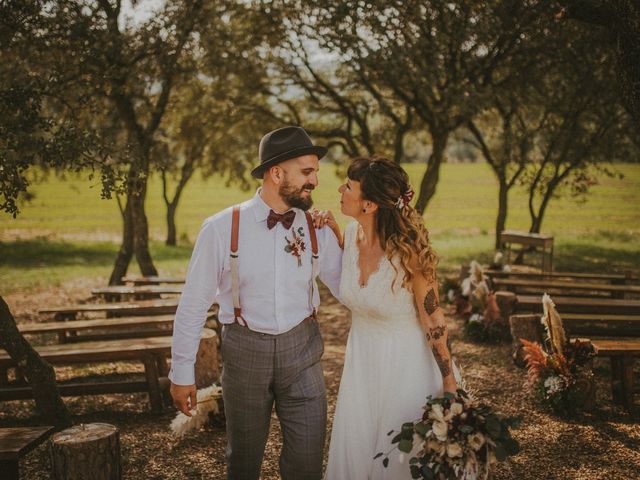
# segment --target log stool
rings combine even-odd
[[[114,425],[102,423],[93,423],[91,424],[83,424],[66,429],[54,435],[50,442],[50,450],[52,465],[52,478],[56,480],[121,480],[120,448],[119,431]]]
[[[195,382],[198,389],[208,387],[219,380],[218,351],[218,337],[215,331],[205,327],[202,331],[199,347],[196,358],[195,367]]]
[[[525,315],[511,315],[509,318],[510,331],[512,338],[512,357],[515,364],[519,367],[523,368],[526,364],[524,357],[523,345],[520,341],[521,338],[533,342],[544,344],[544,328],[541,322],[539,314],[527,314]]]

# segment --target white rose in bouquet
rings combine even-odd
[[[451,404],[450,410],[451,414],[455,416],[460,415],[463,411],[463,406],[461,403],[455,402]]]
[[[452,458],[459,457],[463,456],[463,452],[461,446],[456,442],[447,445],[447,455]]]
[[[446,441],[448,433],[448,426],[446,422],[435,420],[432,427],[433,432],[438,440],[442,441]]]
[[[443,422],[445,421],[444,412],[442,405],[438,404],[434,404],[431,406],[431,410],[429,413],[429,418],[433,420]]]
[[[481,432],[477,432],[468,436],[467,439],[469,444],[473,450],[478,451],[483,446],[485,442],[485,438],[483,434]]]

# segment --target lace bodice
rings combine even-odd
[[[358,263],[359,251],[356,243],[357,233],[359,226],[356,222],[351,222],[345,230],[345,236],[340,293],[341,301],[352,311],[354,324],[360,322],[365,322],[379,328],[394,328],[405,322],[416,325],[416,311],[412,293],[401,286],[402,268],[398,259],[394,257],[393,262],[384,256],[381,260],[378,270],[374,271],[369,277],[365,287],[360,287],[360,272]],[[393,265],[397,265],[398,277],[393,286],[396,273]]]

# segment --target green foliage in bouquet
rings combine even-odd
[[[410,453],[419,445],[419,449],[409,461],[409,467],[412,478],[417,479],[442,480],[460,480],[477,478],[488,473],[491,464],[503,461],[519,452],[519,444],[511,435],[510,429],[519,427],[520,418],[506,417],[497,413],[489,406],[474,399],[463,390],[459,389],[456,396],[448,393],[439,398],[428,397],[423,416],[420,420],[403,424],[400,431],[391,440],[401,452]],[[383,465],[387,467],[389,460],[389,453],[380,452],[374,458],[383,457]]]

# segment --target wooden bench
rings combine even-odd
[[[562,319],[566,329],[571,336],[605,336],[628,337],[640,337],[640,315],[593,314],[569,313],[563,313]]]
[[[124,338],[136,338],[172,334],[175,314],[164,315],[135,317],[121,317],[106,319],[76,320],[70,321],[29,323],[17,325],[22,334],[57,334],[60,343],[94,340],[104,340]],[[207,318],[208,327],[217,330],[216,311],[210,311]]]
[[[113,301],[142,300],[154,298],[160,298],[161,295],[179,295],[182,293],[183,285],[143,285],[141,286],[112,286],[94,289],[90,292],[95,296],[103,297],[107,301]]]
[[[126,276],[121,279],[124,283],[129,283],[135,285],[147,285],[170,284],[181,284],[185,283],[185,278],[171,277],[152,276],[140,277],[130,276]]]
[[[148,300],[136,302],[105,303],[95,304],[85,304],[69,305],[60,307],[44,308],[39,310],[39,314],[53,314],[55,320],[62,320],[75,319],[80,314],[103,313],[113,317],[120,316],[134,316],[155,315],[175,313],[179,301],[176,297],[171,299],[166,299]]]
[[[621,402],[626,411],[634,415],[635,411],[634,395],[636,392],[634,377],[634,366],[636,358],[640,357],[640,338],[601,339],[595,338],[590,338],[591,343],[593,344],[599,357],[609,357],[611,364],[611,377],[612,394],[614,401]]]
[[[608,274],[596,273],[574,272],[544,272],[508,271],[486,268],[482,271],[487,275],[493,278],[509,278],[518,279],[518,278],[543,280],[544,279],[553,280],[582,281],[598,283],[608,283],[616,285],[622,285],[631,283],[633,278],[623,274]]]
[[[522,251],[538,250],[542,253],[541,268],[541,272],[551,272],[553,269],[553,255],[554,241],[553,236],[549,235],[524,232],[519,232],[506,230],[499,233],[499,248],[506,251],[507,263],[510,263],[511,252],[514,244],[522,245]]]
[[[8,480],[19,480],[19,462],[20,458],[28,453],[48,438],[50,434],[54,431],[54,427],[50,426],[41,426],[37,427],[24,427],[0,428],[0,470],[2,478]]]
[[[561,315],[569,313],[604,314],[627,315],[640,315],[640,300],[615,299],[605,298],[591,298],[577,297],[553,296],[552,298],[557,310]],[[516,295],[514,307],[513,311],[502,313],[508,315],[516,312],[521,313],[530,312],[535,313],[544,311],[543,309],[540,295]]]
[[[54,365],[97,363],[120,361],[139,361],[144,365],[145,381],[119,381],[58,384],[61,395],[77,395],[115,393],[148,392],[152,411],[161,412],[163,407],[162,388],[168,385],[166,378],[168,373],[167,360],[171,351],[171,337],[161,336],[142,339],[129,339],[40,346],[34,347],[43,359]],[[0,401],[32,398],[31,387],[22,385],[17,386],[9,385],[7,371],[16,365],[6,352],[0,351]]]
[[[607,283],[580,282],[564,280],[548,279],[506,278],[495,278],[491,280],[495,289],[512,291],[515,293],[532,292],[539,293],[551,293],[555,291],[565,295],[571,296],[576,292],[587,296],[606,295],[616,298],[624,298],[624,294],[640,294],[640,286],[636,285],[619,285]]]

